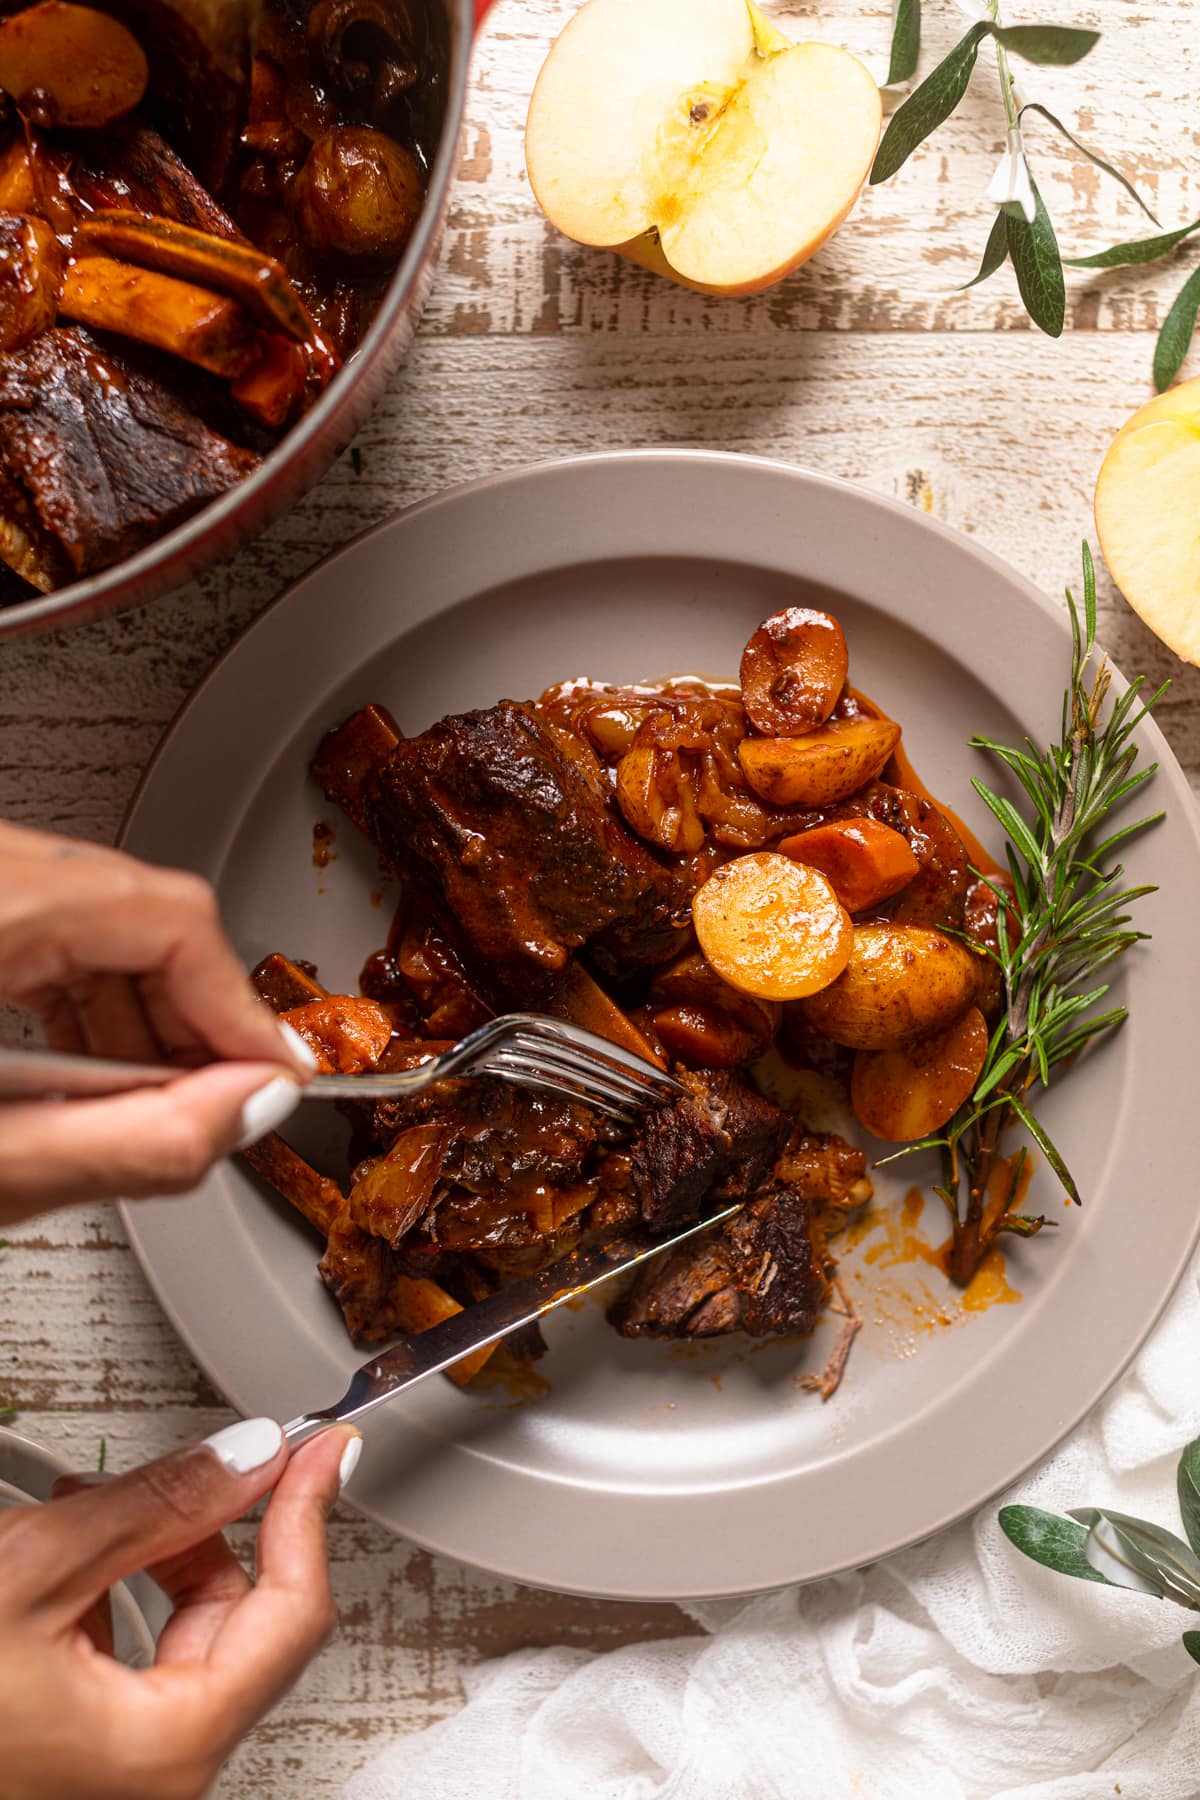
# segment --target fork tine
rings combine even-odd
[[[571,1049],[593,1061],[599,1061],[634,1078],[641,1084],[666,1094],[679,1095],[685,1091],[677,1081],[663,1070],[604,1038],[567,1022],[538,1016],[514,1015],[512,1021],[514,1031],[538,1044],[555,1044],[561,1049]]]
[[[644,1105],[659,1099],[659,1091],[650,1083],[637,1076],[602,1062],[570,1046],[551,1043],[531,1044],[519,1036],[506,1053],[519,1055],[529,1066],[553,1068],[570,1074],[588,1083],[597,1083],[632,1100],[635,1104]]]
[[[644,1093],[608,1080],[602,1075],[547,1058],[530,1059],[518,1049],[493,1052],[480,1066],[481,1072],[505,1074],[508,1078],[519,1081],[555,1081],[561,1091],[570,1091],[573,1096],[590,1104],[602,1104],[620,1109],[631,1116],[649,1103]]]
[[[519,1065],[510,1065],[500,1059],[488,1064],[487,1073],[527,1090],[539,1090],[584,1105],[623,1126],[630,1126],[634,1123],[635,1110],[627,1103],[600,1097],[586,1088]]]

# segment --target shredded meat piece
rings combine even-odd
[[[771,1167],[788,1126],[787,1116],[733,1072],[678,1072],[678,1077],[689,1092],[674,1105],[657,1109],[646,1117],[632,1150],[631,1167],[634,1188],[640,1195],[642,1219],[656,1229],[698,1214],[709,1195],[737,1200],[753,1192]]]
[[[781,1184],[752,1200],[739,1215],[699,1242],[682,1245],[665,1259],[665,1267],[651,1262],[630,1293],[609,1312],[610,1321],[625,1336],[704,1337],[736,1330],[758,1337],[781,1333],[808,1334],[816,1324],[829,1296],[824,1260],[813,1226],[813,1205],[797,1188]]]

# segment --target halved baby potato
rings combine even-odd
[[[878,905],[904,888],[918,873],[921,864],[906,839],[897,831],[871,818],[857,818],[826,824],[781,840],[777,846],[778,852],[824,873],[847,912],[856,913]]]
[[[805,1000],[804,1013],[811,1025],[834,1042],[853,1049],[890,1049],[946,1029],[969,1007],[974,1005],[987,969],[987,959],[939,931],[914,926],[881,923],[856,926],[849,960],[838,978]]]
[[[754,633],[744,650],[739,671],[746,714],[756,730],[770,736],[794,736],[822,724],[831,715],[844,686],[848,669],[848,651],[842,628],[832,616],[818,609],[794,606],[769,617]]]
[[[734,859],[717,869],[693,898],[693,920],[702,952],[723,980],[746,993],[768,1000],[794,1000],[815,994],[842,973],[850,955],[854,937],[853,925],[824,874],[773,852],[757,852]]]
[[[988,1024],[978,1007],[971,1007],[961,1018],[942,1031],[911,1044],[890,1049],[860,1050],[855,1058],[851,1081],[851,1098],[857,1118],[874,1136],[896,1143],[920,1140],[943,1127],[972,1093],[986,1057],[989,1040]]]
[[[739,760],[747,782],[759,797],[777,806],[827,807],[846,799],[880,773],[901,738],[901,727],[890,720],[859,718],[833,720],[802,737],[745,738],[738,747]]]

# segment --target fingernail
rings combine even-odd
[[[234,1475],[245,1475],[267,1464],[277,1455],[283,1444],[283,1434],[278,1422],[262,1417],[238,1422],[223,1429],[203,1440],[206,1447],[213,1451],[224,1466]]]
[[[339,1465],[339,1491],[344,1490],[353,1475],[361,1456],[363,1445],[363,1438],[356,1433],[345,1445]]]
[[[249,1096],[241,1110],[238,1147],[243,1148],[259,1140],[289,1117],[299,1103],[301,1090],[294,1080],[281,1076],[273,1079]]]
[[[294,1060],[300,1068],[307,1072],[316,1073],[320,1067],[320,1061],[310,1046],[295,1028],[283,1020],[278,1020],[278,1028]]]

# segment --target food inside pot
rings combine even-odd
[[[957,824],[912,784],[896,724],[849,686],[842,633],[830,615],[797,608],[769,619],[748,645],[741,689],[691,678],[623,687],[577,678],[531,699],[444,718],[412,738],[378,704],[353,715],[318,746],[312,775],[398,879],[402,897],[386,944],[366,962],[357,995],[328,993],[312,967],[276,953],[254,972],[259,995],[303,1034],[325,1068],[347,1073],[416,1067],[494,1015],[544,1011],[601,1034],[677,1074],[686,1093],[623,1130],[582,1105],[475,1078],[436,1083],[414,1099],[345,1103],[352,1134],[342,1180],[318,1173],[277,1137],[253,1147],[247,1159],[324,1237],[321,1273],[354,1337],[371,1343],[416,1330],[568,1250],[597,1228],[666,1230],[731,1200],[745,1203],[737,1217],[647,1268],[608,1316],[627,1338],[808,1335],[829,1309],[847,1313],[829,1368],[810,1384],[832,1393],[857,1323],[837,1283],[836,1235],[873,1193],[864,1150],[766,1095],[758,1079],[766,1052],[840,1087],[865,1130],[882,1139],[917,1139],[945,1124],[977,1080],[998,1006],[995,889],[970,876]],[[783,801],[750,777],[784,759],[797,775]],[[540,1354],[536,1330],[505,1353]],[[864,730],[886,752],[862,755]]]
[[[446,53],[444,12],[429,0],[270,0],[249,8],[239,0],[115,0],[102,8],[41,0],[0,18],[0,606],[92,574],[132,554],[236,484],[317,400],[365,334],[420,215],[440,124]]]

